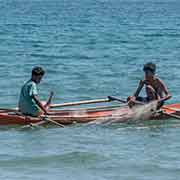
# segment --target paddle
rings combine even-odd
[[[108,102],[112,101],[113,100],[109,98],[111,96],[108,96],[108,98],[103,99],[87,100],[74,102],[63,103],[61,104],[50,104],[49,106],[49,104],[51,100],[53,95],[52,92],[49,99],[51,99],[47,101],[49,102],[48,104],[50,109],[51,108],[56,108],[60,107],[73,106],[87,104],[99,103]],[[11,108],[13,109],[7,108],[0,108],[0,111],[7,112],[18,112],[18,108]],[[123,102],[125,102],[124,100]]]
[[[128,103],[128,102],[119,98],[111,96],[109,96],[107,97],[111,100],[109,101],[115,101],[113,100],[118,101],[122,103]],[[145,105],[145,103],[140,101],[134,100],[136,101],[132,101],[136,104]]]
[[[52,104],[48,107],[52,108],[63,107],[69,106],[73,106],[87,104],[91,104],[95,103],[93,104],[98,103],[108,102],[112,101],[108,98],[104,99],[89,100],[81,101],[73,102],[58,104]]]
[[[51,117],[47,115],[43,116],[40,116],[44,119],[42,120],[46,122],[47,121],[59,126],[64,128],[65,126],[51,119]]]
[[[116,97],[110,96],[108,96],[108,99],[111,101],[118,101],[122,103],[127,103],[127,101],[121,99]]]
[[[50,103],[49,108],[58,108],[62,107],[73,106],[87,104],[91,104],[95,103],[94,104],[98,103],[109,102],[114,101],[118,101],[122,103],[127,103],[127,101],[121,99],[116,97],[110,96],[108,96],[108,97],[104,99],[88,100],[73,102],[64,103],[60,104],[51,104]],[[1,111],[4,112],[19,112],[18,109],[19,108],[11,108],[13,109],[5,108],[0,108],[0,113]],[[137,101],[134,102],[137,104],[144,104],[144,103]]]

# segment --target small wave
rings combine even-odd
[[[37,44],[46,44],[46,42],[44,41],[38,40],[28,39],[30,40],[27,39],[25,40],[20,40],[20,42],[24,43]]]
[[[65,154],[55,155],[44,156],[32,157],[16,157],[14,156],[10,157],[6,156],[6,159],[4,158],[0,160],[0,166],[4,166],[2,167],[9,166],[16,166],[17,164],[20,166],[24,166],[24,165],[32,167],[32,165],[35,166],[40,166],[48,164],[53,164],[58,162],[60,164],[66,164],[77,165],[93,163],[106,160],[106,158],[100,154],[87,152],[81,152],[75,151],[77,152],[63,153]]]
[[[30,54],[32,57],[46,58],[48,59],[50,58],[53,59],[51,58],[56,59],[68,59],[68,57],[66,56],[54,55],[40,54],[32,54],[34,53]]]
[[[142,36],[147,37],[180,37],[180,34],[176,34],[175,32],[175,34],[163,33],[154,33],[150,34],[145,34]]]

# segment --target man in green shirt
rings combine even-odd
[[[37,84],[39,84],[40,83],[43,76],[44,76],[45,72],[42,67],[35,67],[34,69],[33,67],[31,79],[24,84],[21,90],[19,102],[19,109],[22,114],[37,117],[43,114],[48,114],[47,109],[47,108],[50,104],[53,95],[52,91],[47,102],[44,106],[40,100],[39,101],[38,95]]]

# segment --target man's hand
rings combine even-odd
[[[136,103],[135,104],[136,98],[135,96],[129,96],[127,99],[128,105],[130,108],[134,106]]]

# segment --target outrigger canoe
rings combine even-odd
[[[0,125],[27,125],[40,122],[47,119],[50,119],[58,123],[65,125],[76,123],[90,123],[88,122],[95,123],[107,123],[105,122],[112,123],[119,123],[138,120],[153,120],[168,119],[171,117],[179,117],[180,113],[180,104],[171,104],[163,106],[157,113],[157,109],[156,111],[157,104],[154,102],[148,104],[144,105],[140,105],[134,108],[130,108],[127,106],[111,106],[91,108],[78,109],[56,110],[50,110],[50,112],[54,114],[53,115],[38,117],[34,117],[26,116],[19,114],[15,112],[10,112],[0,111]]]

